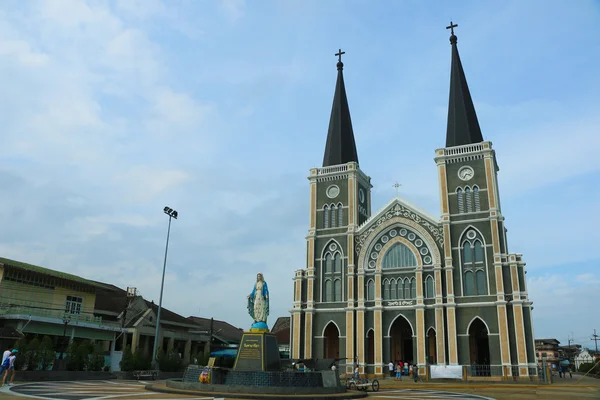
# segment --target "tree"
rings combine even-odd
[[[45,370],[49,369],[56,359],[56,353],[54,349],[54,345],[52,341],[49,336],[44,336],[40,345],[38,353],[39,357],[39,361],[41,370]]]
[[[94,346],[92,354],[88,356],[87,361],[86,370],[91,371],[100,371],[103,369],[105,362],[104,353],[100,344]]]
[[[147,370],[151,369],[151,358],[142,350],[138,348],[135,352],[134,355],[134,370]]]
[[[17,357],[15,361],[15,369],[17,370],[21,370],[25,367],[26,363],[26,359],[25,355],[27,352],[27,340],[24,336],[16,342],[15,347],[19,352],[22,355],[17,355]]]

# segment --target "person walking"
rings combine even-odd
[[[393,379],[394,375],[395,370],[394,365],[392,361],[390,361],[390,363],[388,365],[389,373],[391,378],[392,377]]]
[[[413,374],[414,382],[416,383],[418,380],[418,367],[415,363],[412,367],[413,371],[412,370]]]
[[[19,350],[13,349],[10,354],[3,362],[0,367],[0,371],[3,372],[2,385],[3,387],[5,383],[8,376],[9,372],[11,373],[11,377],[9,385],[13,384],[15,373],[15,364],[16,356]]]
[[[396,381],[401,381],[402,379],[402,369],[399,362],[399,364],[396,365]]]

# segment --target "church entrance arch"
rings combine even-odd
[[[477,375],[489,375],[490,356],[488,331],[487,327],[480,318],[475,318],[471,323],[468,329],[470,353],[470,360],[472,368],[475,367]]]
[[[393,362],[403,361],[404,362],[414,362],[415,360],[413,352],[413,331],[411,326],[408,321],[403,315],[399,315],[392,324],[390,328],[391,355]]]
[[[338,329],[336,325],[332,322],[330,322],[324,331],[324,358],[339,358],[339,338],[340,334]]]

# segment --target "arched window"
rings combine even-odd
[[[464,274],[464,295],[467,296],[471,296],[475,294],[474,291],[474,280],[473,273],[470,271],[466,271]]]
[[[405,282],[404,279],[399,278],[397,282],[397,294],[396,298],[399,299],[404,299],[404,286]]]
[[[417,295],[416,296],[417,289],[416,291],[417,287],[415,278],[412,278],[411,281],[411,297],[412,299],[416,299]]]
[[[479,190],[478,186],[474,186],[473,189],[474,203],[475,211],[480,211],[480,205]]]
[[[367,300],[374,300],[375,296],[375,289],[374,282],[371,278],[367,283]]]
[[[336,227],[336,217],[337,209],[335,205],[331,205],[331,228]]]
[[[472,259],[473,255],[472,256],[473,251],[472,250],[471,243],[466,241],[463,245],[463,263],[469,264],[472,263]]]
[[[333,299],[332,287],[332,283],[331,279],[327,279],[325,282],[325,302],[331,302]]]
[[[407,278],[404,282],[404,299],[410,299],[411,297],[411,279]]]
[[[342,268],[342,260],[341,255],[340,253],[336,253],[334,259],[334,272],[337,273],[341,272]]]
[[[343,226],[343,207],[341,203],[339,203],[337,207],[338,207],[338,226],[341,227]]]
[[[390,281],[390,299],[396,299],[397,297],[397,286],[395,278]]]
[[[417,266],[417,262],[414,254],[405,244],[398,242],[391,246],[389,250],[386,253],[383,259],[382,264],[383,269],[391,268],[406,267],[413,267]]]
[[[334,301],[336,301],[337,302],[342,301],[341,284],[341,279],[335,279],[334,282]]]
[[[435,297],[433,279],[431,276],[427,276],[425,280],[425,297],[427,298],[431,298]]]
[[[325,257],[325,264],[324,273],[331,273],[332,271],[332,257],[330,253],[327,253]]]
[[[385,279],[383,284],[384,288],[383,293],[383,299],[385,300],[389,300],[390,298],[390,282],[386,279]]]
[[[457,196],[458,210],[459,213],[464,213],[464,196],[462,188],[458,188],[456,192]]]
[[[477,294],[480,295],[487,295],[487,288],[486,275],[484,271],[482,270],[477,270],[475,275],[476,277]]]
[[[477,263],[483,263],[484,259],[483,249],[481,241],[477,240],[474,243],[474,262]]]
[[[329,226],[329,208],[326,204],[323,208],[324,218],[324,228],[328,228]]]
[[[466,212],[471,212],[473,211],[472,206],[472,204],[471,189],[468,187],[465,188],[466,206]]]

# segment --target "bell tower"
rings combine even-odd
[[[448,331],[449,364],[457,365],[481,364],[482,360],[492,364],[504,366],[506,376],[511,374],[511,366],[520,366],[520,377],[528,374],[527,366],[535,361],[533,350],[533,335],[531,327],[530,311],[524,315],[523,305],[530,306],[525,286],[524,265],[520,255],[508,253],[504,220],[501,209],[497,176],[499,169],[492,143],[484,140],[481,131],[457,47],[457,37],[454,33],[455,24],[450,23],[451,32],[450,41],[452,52],[446,147],[436,150],[436,160],[439,176],[441,208],[441,220],[444,236],[444,264],[447,299],[445,306]],[[460,314],[457,305],[469,305],[478,308],[477,318],[485,323],[489,350],[474,353],[470,341],[470,320]]]
[[[371,214],[371,179],[360,170],[343,75],[342,50],[337,55],[337,77],[322,167],[310,169],[310,200],[309,229],[307,237],[307,262],[305,271],[296,273],[294,307],[292,311],[292,334],[291,349],[292,357],[301,358],[351,358],[356,353],[353,342],[356,300],[354,232]],[[317,309],[330,309],[328,313],[316,312]],[[328,336],[322,333],[327,329],[334,333]]]

